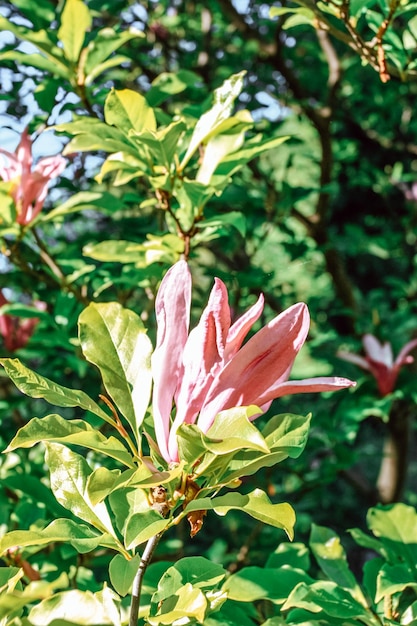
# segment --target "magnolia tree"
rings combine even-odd
[[[176,7],[155,3],[155,20],[149,7],[67,0],[58,9],[46,0],[33,4],[19,1],[5,4],[0,23],[10,37],[0,54],[5,69],[22,72],[36,96],[15,149],[0,148],[0,222],[3,270],[0,297],[0,333],[3,339],[1,401],[5,453],[1,471],[5,506],[0,521],[0,622],[3,626],[182,624],[279,626],[306,623],[414,624],[417,612],[417,514],[410,505],[372,506],[365,521],[372,534],[352,529],[353,541],[368,552],[363,577],[353,574],[336,531],[312,524],[309,549],[301,542],[274,544],[260,564],[244,566],[251,539],[245,540],[236,560],[226,569],[227,554],[216,557],[214,548],[222,533],[216,524],[211,553],[203,547],[205,533],[213,533],[210,518],[245,514],[294,540],[296,515],[291,485],[280,491],[265,476],[283,476],[292,463],[291,481],[303,496],[314,482],[309,475],[319,465],[317,481],[326,487],[347,467],[341,461],[365,414],[378,412],[388,425],[379,475],[369,489],[356,479],[373,504],[399,500],[408,470],[401,440],[411,429],[401,403],[399,368],[411,362],[417,339],[406,343],[394,361],[392,347],[368,333],[364,336],[365,357],[340,348],[338,356],[375,377],[372,402],[349,378],[330,376],[332,367],[309,356],[294,377],[290,372],[307,351],[309,330],[318,344],[321,336],[290,279],[283,289],[261,284],[272,271],[257,272],[255,257],[267,249],[260,267],[272,262],[286,272],[285,256],[274,258],[292,227],[290,218],[277,228],[271,213],[259,214],[259,202],[274,203],[274,160],[278,167],[291,136],[264,126],[243,105],[253,82],[251,71],[223,72],[210,94],[202,80],[208,60],[201,49],[195,70],[150,66],[166,43],[170,61],[189,43],[183,32],[173,53],[172,28],[182,25]],[[382,83],[415,76],[415,21],[410,19],[400,38],[397,17],[408,18],[408,8],[401,1],[370,8],[373,2],[299,2],[268,12],[269,24],[278,16],[277,36],[289,50],[294,46],[283,32],[301,24],[316,32],[323,53],[329,60],[329,89],[337,88],[340,78],[334,44],[353,50]],[[327,230],[331,165],[330,129],[333,94],[322,111],[310,104],[277,47],[273,66],[300,100],[302,110],[318,131],[323,151],[317,183],[310,192],[281,180],[283,192],[317,198],[316,213],[292,211],[323,251],[324,264],[342,303],[340,328],[350,328],[356,315],[354,293]],[[304,394],[316,420],[323,413],[335,419],[318,429],[316,440],[334,437],[342,451],[320,454],[340,465],[331,474],[319,455],[301,468],[296,465],[307,443],[312,413],[297,414],[295,394]],[[257,38],[255,30],[230,3],[219,3],[250,42]],[[34,150],[53,136],[64,147],[36,160]],[[144,9],[148,29],[122,28]],[[213,35],[211,12],[202,8],[202,33]],[[140,45],[149,46],[141,56],[143,76],[135,75],[135,56]],[[311,261],[307,234],[292,240]],[[180,535],[183,553],[173,554],[170,541]],[[353,411],[357,426],[342,438]],[[272,53],[258,37],[259,49],[267,60]],[[340,390],[338,401],[318,394]],[[311,294],[305,278],[299,278],[302,289]],[[57,413],[47,414],[47,403],[59,408]]]

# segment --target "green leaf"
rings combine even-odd
[[[86,33],[90,28],[92,24],[92,18],[89,9],[83,0],[66,0],[64,8],[61,15],[61,24],[58,32],[58,36],[62,43],[65,55],[68,60],[73,63],[77,63],[84,43]]]
[[[195,126],[188,148],[180,164],[180,169],[183,170],[200,145],[205,142],[208,137],[213,135],[222,122],[230,116],[234,102],[242,90],[245,72],[241,72],[232,76],[224,82],[222,86],[215,90],[213,98],[214,103],[210,110],[203,114]]]
[[[81,346],[86,359],[97,366],[100,370],[105,388],[114,402],[117,408],[124,416],[130,425],[139,443],[140,439],[139,428],[145,415],[149,402],[152,380],[151,376],[150,361],[152,346],[142,322],[135,313],[123,308],[119,303],[91,303],[81,314],[79,320],[79,333]]]
[[[42,398],[54,405],[64,407],[73,407],[77,406],[96,415],[105,421],[114,424],[108,415],[90,398],[83,391],[70,389],[57,384],[25,367],[18,359],[9,359],[0,359],[0,363],[4,368],[7,374],[21,392],[31,397],[38,398]]]
[[[38,53],[27,54],[16,50],[8,51],[0,53],[0,60],[5,61],[12,60],[19,64],[22,64],[37,68],[42,71],[46,71],[54,76],[58,76],[67,80],[71,81],[72,75],[69,69],[60,63],[57,62],[56,59],[46,57]]]
[[[308,548],[303,543],[281,543],[275,551],[269,554],[266,564],[266,567],[273,568],[277,568],[285,566],[301,570],[308,571],[310,567],[310,557]]]
[[[89,591],[83,591],[75,589],[58,593],[42,601],[31,609],[28,617],[30,622],[34,626],[45,626],[49,624],[55,625],[58,620],[63,620],[63,624],[67,623],[79,626],[89,626],[104,625],[121,626],[120,612],[118,606],[117,598],[111,590],[105,587],[102,592],[93,593]]]
[[[392,565],[385,563],[380,570],[377,577],[377,586],[375,598],[375,602],[378,602],[386,596],[390,596],[394,594],[402,591],[407,588],[413,589],[417,592],[417,573],[416,566],[413,568],[405,564],[400,564]]]
[[[152,626],[166,625],[169,626],[175,623],[183,624],[184,623],[203,623],[208,604],[207,599],[200,589],[192,587],[191,583],[186,583],[175,595],[166,600],[158,611],[157,615],[147,616],[147,622]]]
[[[152,83],[151,87],[146,94],[146,98],[150,106],[157,107],[168,98],[182,92],[189,87],[195,87],[197,83],[201,83],[201,76],[188,70],[181,69],[174,73],[163,72],[156,77]]]
[[[139,555],[135,555],[131,560],[127,560],[123,555],[117,554],[111,561],[109,565],[109,575],[111,583],[118,594],[124,597],[128,594],[139,567],[140,561],[141,560]]]
[[[0,30],[10,31],[18,38],[31,43],[44,53],[48,58],[56,63],[60,67],[59,71],[64,70],[68,77],[68,70],[63,52],[56,44],[50,35],[53,32],[42,29],[36,31],[30,28],[13,23],[0,15]]]
[[[144,256],[144,249],[142,244],[135,242],[131,242],[123,240],[111,240],[109,241],[104,241],[97,244],[88,244],[83,249],[83,255],[93,259],[105,262],[134,263],[139,262],[143,262]]]
[[[231,492],[223,496],[212,498],[199,498],[191,501],[186,507],[185,512],[204,510],[213,510],[220,516],[226,515],[229,510],[234,509],[241,510],[258,520],[275,527],[283,529],[291,540],[293,537],[293,530],[295,522],[295,514],[293,509],[288,503],[272,504],[266,494],[261,489],[257,489],[250,493],[245,495]]]
[[[67,575],[63,572],[57,580],[51,582],[44,580],[30,582],[25,586],[23,590],[15,589],[8,592],[0,597],[0,620],[2,620],[2,624],[10,624],[15,622],[3,621],[7,616],[11,617],[16,611],[35,602],[53,594],[56,589],[67,587],[69,583]]]
[[[319,565],[328,578],[340,586],[351,591],[356,600],[366,606],[366,601],[356,580],[348,565],[345,552],[340,542],[340,538],[331,529],[313,524],[310,539],[310,547]]]
[[[146,99],[138,93],[128,89],[122,90],[118,90],[112,89],[106,100],[104,110],[106,123],[114,126],[122,131],[127,135],[130,130],[141,131],[145,130],[156,131],[156,122],[153,110],[147,103]]]
[[[169,526],[170,520],[163,517],[156,511],[148,508],[148,510],[135,513],[132,514],[127,521],[124,536],[126,548],[128,550],[132,550],[156,535],[162,532]]]
[[[268,600],[276,604],[280,604],[284,603],[295,586],[303,581],[306,585],[314,583],[313,579],[301,570],[297,570],[286,567],[280,569],[251,566],[245,568],[229,577],[222,589],[226,592],[229,599],[235,600],[241,602],[252,602],[260,600]]]
[[[134,461],[124,445],[119,440],[112,436],[108,438],[84,421],[76,419],[69,421],[58,415],[52,414],[41,419],[33,418],[30,422],[20,429],[5,451],[6,452],[19,448],[28,448],[42,441],[49,441],[57,443],[79,445],[115,459],[128,467],[135,467]]]
[[[369,610],[355,600],[348,590],[340,587],[335,582],[325,581],[320,581],[309,585],[303,582],[299,583],[290,594],[287,600],[281,608],[282,612],[294,607],[305,609],[311,612],[316,613],[323,611],[331,617],[342,619],[365,619],[365,623],[369,623]]]
[[[94,504],[90,501],[86,487],[87,479],[91,473],[91,469],[84,458],[61,444],[46,442],[46,462],[50,471],[51,488],[57,500],[61,504],[75,515],[93,526],[103,533],[107,532],[115,538],[115,535],[105,503]]]
[[[226,578],[226,571],[221,565],[214,563],[203,557],[199,556],[193,557],[186,557],[179,560],[173,565],[169,567],[161,578],[158,585],[158,590],[154,593],[153,601],[158,603],[175,594],[175,592],[189,582],[195,587],[204,590],[215,588]]]
[[[144,144],[148,146],[155,163],[160,166],[164,166],[168,169],[170,169],[175,153],[177,146],[179,140],[186,128],[185,124],[183,120],[179,120],[166,127],[154,132],[150,130],[146,130],[136,135],[132,133],[131,139],[137,141],[138,145]]]
[[[55,542],[61,542],[68,543],[74,547],[79,553],[86,553],[91,551],[100,545],[108,546],[111,542],[111,538],[107,533],[99,534],[84,524],[68,519],[58,519],[51,522],[45,529],[23,530],[19,530],[8,532],[0,538],[0,554],[4,554],[11,548],[18,546],[24,547],[31,546],[41,547]]]
[[[87,56],[84,68],[85,76],[86,74],[85,83],[90,84],[98,74],[102,71],[100,68],[105,60],[116,50],[133,38],[142,37],[146,36],[142,32],[132,28],[122,32],[117,32],[112,28],[103,28],[95,34],[95,37],[89,43],[87,47]]]
[[[128,140],[124,133],[117,129],[95,118],[86,116],[81,116],[71,122],[60,124],[53,127],[56,131],[68,134],[74,137],[66,146],[63,152],[64,155],[79,151],[83,152],[86,151],[101,150],[109,153],[115,153],[121,151],[125,151],[131,153],[135,158],[137,155],[137,150]]]
[[[247,141],[244,148],[233,153],[229,154],[222,159],[215,171],[211,182],[215,185],[215,177],[229,177],[249,162],[262,153],[268,150],[270,150],[280,145],[290,137],[286,136],[267,140],[260,140],[258,136],[251,140]]]
[[[43,222],[54,220],[75,212],[91,209],[99,210],[108,213],[113,213],[124,208],[125,206],[124,202],[111,193],[103,192],[93,192],[83,191],[73,195],[67,200],[51,211],[42,218]]]
[[[367,516],[367,523],[369,528],[382,544],[384,550],[384,554],[390,563],[394,564],[400,561],[413,568],[417,562],[417,512],[413,507],[400,503],[393,505],[379,505],[369,510]]]

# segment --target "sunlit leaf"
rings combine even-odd
[[[61,24],[58,32],[58,36],[62,43],[66,58],[72,63],[76,63],[79,59],[80,53],[84,43],[86,32],[90,29],[92,22],[92,17],[86,4],[81,0],[66,0],[64,8],[61,15]]]

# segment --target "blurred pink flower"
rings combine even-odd
[[[3,338],[4,345],[7,351],[13,352],[27,344],[34,331],[35,328],[39,321],[39,318],[22,318],[4,313],[0,313],[0,334]],[[46,302],[35,301],[32,305],[40,311],[46,310]],[[10,304],[0,289],[0,306]]]
[[[362,340],[366,355],[364,357],[345,351],[338,351],[338,357],[355,364],[371,373],[375,378],[381,396],[386,396],[394,390],[397,378],[401,367],[406,364],[412,363],[415,360],[409,354],[417,345],[417,339],[411,341],[405,344],[394,361],[392,348],[390,342],[380,343],[378,339],[371,334],[365,334]]]
[[[32,171],[32,141],[26,128],[22,134],[20,142],[14,154],[0,148],[0,154],[5,156],[8,161],[7,165],[0,163],[0,178],[11,183],[11,195],[16,205],[17,217],[17,222],[22,225],[27,225],[32,222],[42,209],[47,193],[47,189],[49,181],[60,175],[65,168],[67,162],[59,155],[40,159]]]
[[[309,313],[305,303],[297,303],[273,319],[242,346],[244,339],[263,311],[263,297],[232,325],[227,290],[223,282],[216,278],[208,303],[197,326],[189,333],[191,294],[191,276],[186,261],[178,261],[165,275],[156,298],[157,344],[152,359],[152,370],[154,383],[153,398],[153,409],[156,438],[161,455],[167,462],[178,461],[176,431],[181,424],[195,423],[206,433],[219,412],[232,407],[258,405],[262,412],[267,410],[274,399],[289,394],[337,390],[355,385],[351,380],[335,377],[325,377],[294,381],[288,379],[295,357],[305,341],[309,328]],[[171,425],[173,402],[176,406],[175,419]]]

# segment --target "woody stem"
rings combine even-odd
[[[138,569],[133,582],[132,593],[132,597],[130,611],[129,626],[137,626],[140,604],[141,589],[142,587],[144,574],[150,562],[155,549],[162,535],[162,532],[150,538],[147,543],[142,555]]]

